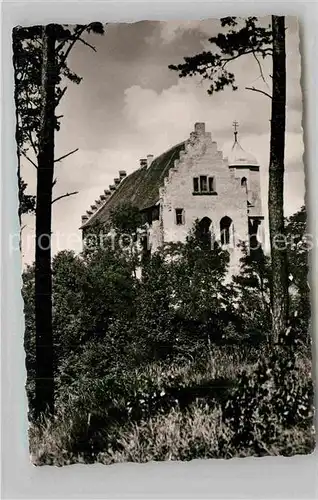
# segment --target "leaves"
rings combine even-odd
[[[296,360],[295,344],[290,346],[275,346],[272,350],[261,357],[252,375],[243,372],[239,380],[238,385],[231,398],[225,403],[223,411],[223,421],[230,425],[233,431],[233,445],[236,449],[245,451],[251,449],[258,455],[268,454],[266,450],[277,442],[277,434],[281,428],[290,429],[294,427],[308,429],[312,426],[313,410],[313,386],[311,378],[298,367]]]
[[[35,212],[35,196],[26,194],[25,191],[27,187],[27,185],[20,176],[18,180],[19,184],[19,214],[20,216],[24,214],[31,214]]]
[[[258,25],[258,21],[256,17],[249,17],[243,20],[235,17],[225,17],[220,20],[222,28],[227,27],[234,28],[209,39],[209,41],[215,48],[215,52],[209,51],[203,51],[202,53],[189,57],[184,57],[184,63],[176,65],[169,65],[169,68],[179,73],[179,77],[182,78],[189,76],[200,75],[204,79],[212,81],[212,82],[207,92],[212,95],[215,92],[223,91],[229,85],[234,91],[238,88],[235,82],[235,75],[231,72],[227,70],[227,65],[237,58],[251,54],[255,57],[260,56],[264,58],[272,54],[272,32],[270,27],[265,28]]]

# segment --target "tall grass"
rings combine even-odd
[[[308,453],[313,447],[314,438],[311,429],[303,425],[285,428],[277,416],[269,399],[269,415],[264,414],[265,421],[269,417],[274,421],[275,436],[266,437],[266,432],[259,434],[259,429],[266,428],[266,422],[255,420],[255,425],[250,426],[251,445],[234,446],[232,419],[224,418],[221,400],[217,397],[220,392],[227,398],[235,388],[243,370],[251,381],[257,372],[259,350],[247,353],[216,346],[204,359],[176,361],[170,364],[162,362],[151,363],[129,372],[118,372],[99,380],[75,380],[76,384],[64,389],[66,394],[57,394],[57,413],[53,421],[46,417],[41,424],[32,424],[29,431],[31,459],[35,465],[49,464],[64,465],[79,462],[90,462],[99,461],[106,464],[127,461],[144,462],[154,460],[189,460],[197,458],[225,458],[253,455],[256,449],[261,449],[263,454],[277,455],[282,454]],[[297,379],[300,389],[310,379],[311,362],[299,356],[296,360]],[[249,404],[242,393],[244,407]],[[268,404],[260,401],[260,407]]]

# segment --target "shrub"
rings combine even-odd
[[[251,452],[257,455],[268,454],[268,450],[276,446],[279,442],[282,431],[286,434],[293,433],[293,429],[297,429],[306,433],[310,436],[313,423],[313,386],[310,373],[306,373],[296,357],[293,347],[276,346],[271,355],[262,356],[253,373],[243,373],[238,382],[237,387],[232,396],[226,403],[223,410],[223,419],[233,431],[233,438],[232,443],[239,453],[247,454]],[[310,437],[309,441],[307,452],[310,448]]]

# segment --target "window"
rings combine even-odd
[[[176,223],[178,225],[183,225],[184,223],[184,209],[178,208],[179,209],[175,209]]]
[[[198,224],[196,228],[196,235],[199,240],[203,243],[205,243],[211,246],[212,240],[212,220],[208,217],[204,217]]]
[[[214,177],[209,177],[208,182],[209,180],[209,192],[215,192],[215,181]]]
[[[232,220],[227,215],[220,220],[220,233],[221,245],[228,245],[230,242],[230,227],[232,223]]]
[[[241,186],[246,188],[247,186],[247,179],[246,177],[242,177],[241,182]]]
[[[207,192],[207,176],[200,176],[200,191],[203,192]]]
[[[207,195],[211,194],[216,195],[215,178],[216,177],[209,177],[205,175],[201,175],[200,177],[194,177],[193,180],[193,194],[197,194],[199,195],[203,194]]]

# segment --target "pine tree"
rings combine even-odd
[[[54,158],[54,145],[55,133],[60,127],[60,118],[56,114],[56,110],[68,87],[61,88],[61,83],[66,79],[78,84],[82,79],[67,66],[67,58],[76,43],[83,43],[94,50],[96,49],[81,38],[86,31],[103,35],[104,29],[102,23],[91,23],[87,25],[76,25],[72,28],[55,24],[26,28],[16,27],[13,32],[13,42],[16,86],[17,142],[19,164],[18,175],[20,181],[20,158],[21,154],[29,160],[37,170],[36,219],[35,262],[35,318],[36,340],[36,379],[35,412],[39,418],[47,409],[51,415],[54,411],[54,357],[52,323],[52,289],[51,244],[52,202],[76,193],[68,193],[53,200],[53,188],[56,182],[54,178],[54,164],[77,150],[71,152],[58,159]],[[28,148],[33,153],[34,161],[28,154]]]
[[[216,48],[215,52],[203,52],[194,56],[184,58],[184,63],[176,65],[170,65],[169,68],[178,72],[180,77],[199,75],[203,78],[212,81],[207,93],[211,94],[221,91],[230,86],[234,91],[238,88],[235,81],[235,75],[227,69],[231,62],[246,55],[253,55],[260,69],[261,77],[264,78],[259,58],[272,57],[273,64],[272,79],[272,95],[260,89],[253,87],[247,87],[249,90],[263,94],[271,99],[270,161],[269,170],[269,218],[272,270],[272,330],[274,343],[278,341],[279,337],[285,333],[288,317],[288,284],[287,255],[286,248],[278,248],[276,241],[276,236],[284,235],[283,197],[284,187],[284,167],[286,96],[286,66],[285,43],[285,20],[283,16],[272,16],[272,26],[266,27],[259,26],[257,17],[249,17],[243,21],[243,27],[240,27],[241,21],[234,17],[221,18],[221,26],[229,28],[227,34],[221,33],[209,40]]]

